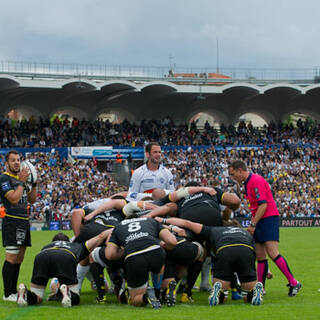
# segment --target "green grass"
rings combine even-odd
[[[178,303],[173,309],[165,306],[160,310],[153,310],[149,308],[137,308],[116,304],[113,296],[109,296],[110,304],[102,306],[93,304],[95,293],[89,289],[88,281],[85,282],[82,292],[80,306],[68,309],[62,308],[59,303],[51,303],[45,302],[40,306],[24,308],[19,308],[13,303],[4,302],[0,299],[0,320],[31,319],[39,320],[46,319],[74,319],[78,320],[101,319],[115,319],[119,320],[126,319],[164,319],[168,318],[189,320],[194,319],[275,319],[320,319],[320,291],[319,270],[320,252],[318,243],[320,238],[320,228],[282,228],[281,235],[280,252],[285,256],[294,274],[303,285],[303,289],[297,297],[287,297],[286,280],[273,263],[269,263],[274,277],[267,282],[267,294],[264,298],[264,305],[257,307],[246,305],[240,301],[229,301],[224,305],[211,308],[207,305],[207,293],[194,293],[195,304],[191,305],[182,304]],[[33,248],[28,249],[20,274],[19,281],[29,285],[32,271],[34,257],[39,251],[42,246],[49,242],[55,232],[47,231],[34,231],[32,235]],[[4,258],[3,248],[0,253],[1,264]],[[1,279],[0,293],[2,298],[3,287]]]

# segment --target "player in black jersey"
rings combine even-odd
[[[20,156],[17,151],[11,150],[6,155],[5,159],[6,171],[0,177],[0,191],[1,201],[5,208],[6,214],[3,220],[2,227],[2,237],[3,245],[6,250],[5,260],[3,265],[2,272],[4,288],[4,293],[3,300],[6,301],[16,302],[17,298],[17,281],[21,264],[23,262],[26,249],[27,246],[31,246],[30,228],[29,219],[29,203],[33,204],[36,200],[36,184],[32,184],[31,189],[26,183],[30,171],[26,167],[20,170]]]
[[[223,226],[223,218],[221,214],[220,203],[235,211],[240,206],[240,200],[236,194],[225,192],[218,188],[203,187],[196,183],[190,183],[185,187],[171,193],[164,199],[161,201],[166,202],[170,201],[175,203],[169,203],[159,208],[153,210],[146,216],[150,217],[170,215],[196,222],[209,226]]]
[[[176,280],[180,279],[188,271],[187,285],[190,289],[190,297],[191,295],[191,291],[197,278],[203,262],[206,256],[206,251],[199,242],[194,241],[194,234],[188,230],[185,230],[173,225],[169,226],[164,225],[164,227],[169,228],[170,231],[173,232],[177,239],[177,244],[174,249],[167,252],[164,275],[162,285],[163,294],[162,297],[167,303],[168,307],[174,306],[176,301],[176,287],[177,283]]]
[[[205,238],[210,245],[211,249],[216,256],[214,284],[209,300],[209,305],[214,306],[225,301],[234,272],[236,272],[241,283],[241,287],[244,300],[250,302],[254,305],[260,305],[262,302],[262,293],[263,287],[262,283],[257,282],[255,263],[255,246],[253,237],[244,229],[237,227],[211,227],[178,218],[169,218],[165,222],[189,229],[195,233],[200,235]],[[163,218],[156,218],[158,221],[163,222]]]
[[[106,248],[105,255],[108,260],[116,260],[124,256],[125,264],[125,278],[127,282],[130,296],[131,304],[135,306],[140,306],[149,303],[155,308],[160,308],[160,303],[155,296],[152,288],[147,289],[149,272],[157,274],[163,274],[165,258],[165,252],[163,248],[170,250],[174,248],[177,241],[174,235],[168,230],[163,227],[160,223],[153,219],[143,218],[132,219],[124,220],[118,225],[114,229]]]
[[[97,236],[83,243],[71,243],[66,235],[59,233],[53,238],[51,243],[42,248],[41,252],[35,257],[30,290],[28,290],[24,284],[20,284],[18,290],[18,295],[17,304],[22,307],[25,306],[39,304],[42,302],[45,288],[50,277],[51,278],[56,277],[61,285],[57,293],[57,297],[61,302],[64,307],[70,307],[79,304],[80,298],[76,273],[76,267],[78,262],[90,254],[91,250],[103,242],[112,231],[107,230]]]
[[[105,230],[114,228],[118,224],[122,221],[125,217],[121,209],[127,202],[124,200],[115,199],[110,201],[106,203],[108,208],[112,208],[112,203],[115,208],[101,213],[93,216],[90,220],[86,222],[80,233],[74,240],[74,242],[82,243],[93,237],[97,235],[101,232]],[[81,290],[84,279],[88,275],[90,267],[88,257],[80,262],[77,268],[77,272],[80,292]],[[91,215],[85,216],[87,217]]]

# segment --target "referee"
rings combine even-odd
[[[4,287],[4,292],[3,301],[17,302],[17,283],[20,267],[24,257],[27,246],[31,246],[30,227],[29,220],[28,203],[34,203],[36,200],[36,184],[33,184],[31,190],[27,190],[26,182],[29,175],[29,171],[26,167],[20,170],[20,154],[15,150],[10,150],[5,157],[6,171],[0,175],[0,196],[6,212],[2,225],[2,237],[3,245],[6,250],[5,259],[2,270],[2,274]]]

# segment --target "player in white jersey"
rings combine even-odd
[[[129,192],[146,193],[151,193],[155,188],[174,191],[174,187],[173,178],[171,171],[166,168],[160,163],[161,159],[161,148],[159,144],[155,142],[151,142],[146,146],[145,151],[147,162],[143,165],[135,170],[131,178],[129,188]]]

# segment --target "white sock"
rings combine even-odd
[[[209,284],[209,277],[211,266],[211,257],[207,257],[203,264],[201,272],[201,282],[200,287],[207,287]]]
[[[79,292],[81,291],[82,285],[85,277],[89,271],[90,267],[90,265],[86,266],[83,266],[79,264],[77,266],[77,276],[79,288]]]

